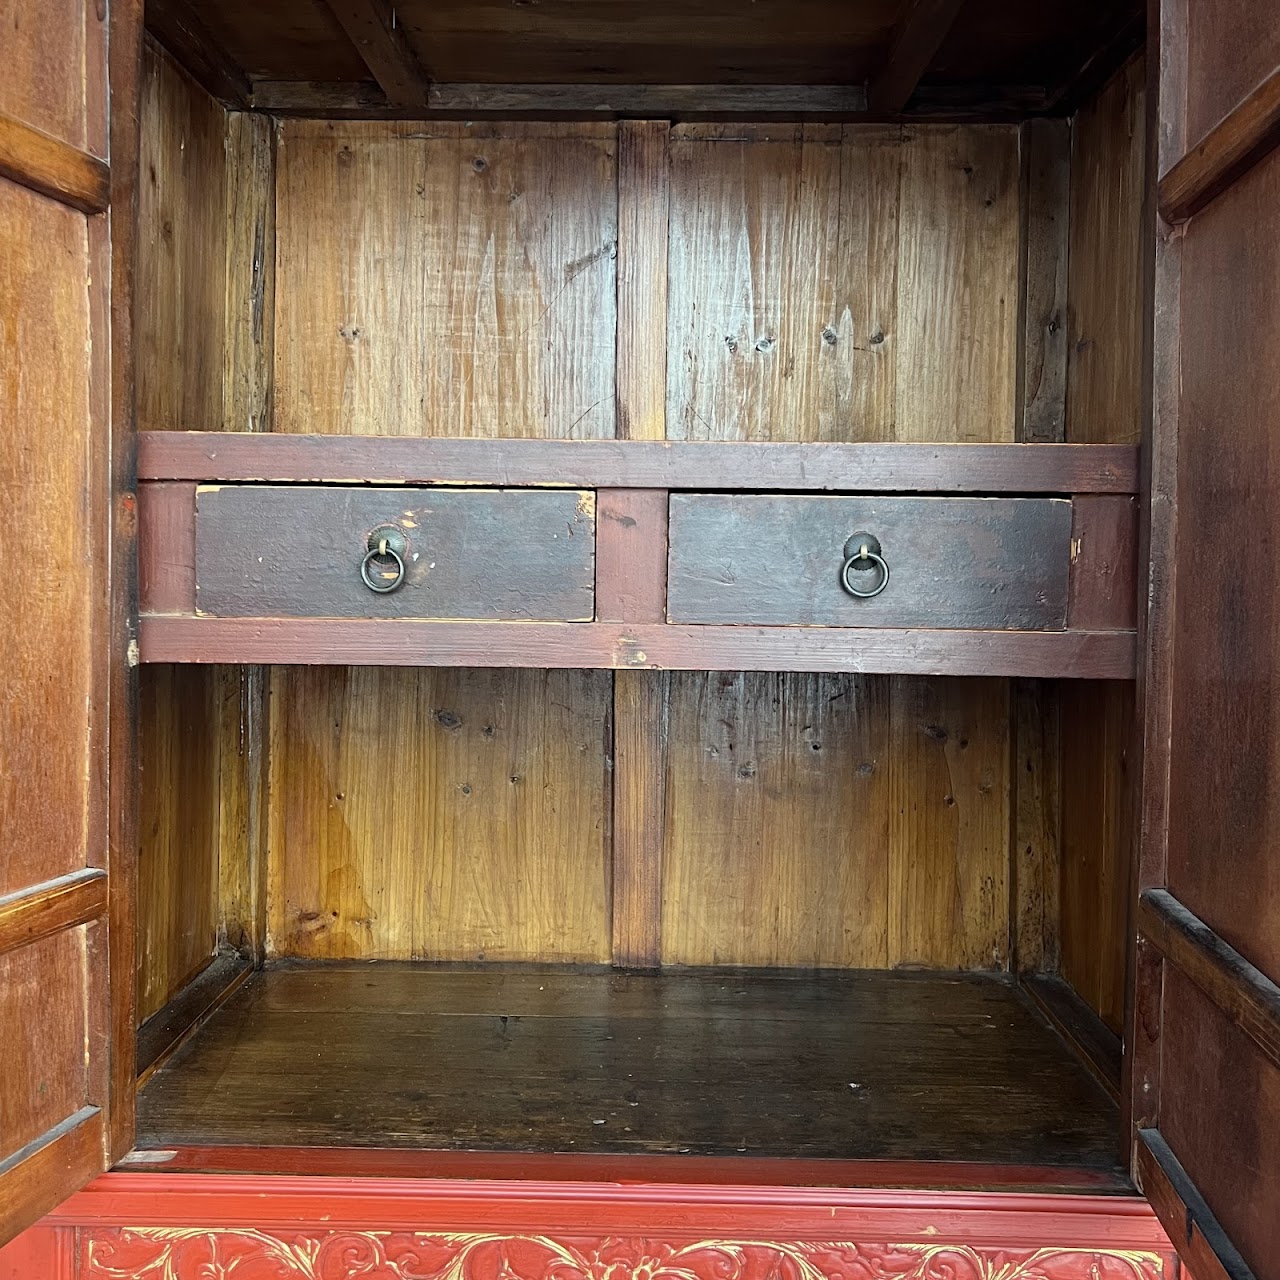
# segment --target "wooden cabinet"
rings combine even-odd
[[[151,5],[0,2],[7,70],[0,105],[0,412],[8,558],[0,949],[0,1278],[187,1280],[209,1276],[917,1280],[1156,1280],[1273,1277],[1280,1238],[1280,904],[1268,839],[1275,712],[1272,298],[1280,23],[1262,0],[1153,0],[1148,22],[1132,0],[1032,6],[1013,23],[994,1],[607,5],[278,0],[268,19],[239,0]]]

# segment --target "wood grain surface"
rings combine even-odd
[[[308,970],[279,969],[254,977],[144,1089],[140,1142],[149,1147],[220,1141],[596,1152],[633,1152],[969,1161],[1114,1171],[1115,1108],[1005,979],[954,975],[575,974],[549,970],[465,972],[351,965]]]
[[[1019,231],[1017,133],[1006,127],[688,126],[672,130],[668,399],[668,436],[683,440],[1013,440]]]
[[[585,671],[387,670],[355,668],[275,668],[271,684],[268,949],[272,954],[320,959],[357,958],[606,962],[610,955],[608,754],[610,747],[610,677]]]
[[[1059,630],[1066,626],[1071,503],[1055,500],[862,497],[791,497],[677,494],[672,496],[667,613],[671,622],[772,625],[823,625],[1036,630]],[[886,587],[873,598],[858,599],[842,586],[842,569],[857,549],[851,539],[864,532],[877,541],[890,572]],[[883,580],[885,571],[871,563],[848,574],[855,587],[870,592]]]
[[[588,621],[594,616],[595,494],[570,490],[399,490],[395,489],[245,486],[209,486],[196,491],[196,610],[213,616],[414,617]],[[375,532],[393,528],[403,539],[403,584],[388,594],[371,591],[360,573]],[[381,556],[368,571],[373,582],[401,570],[392,560]]]
[[[278,144],[276,329],[291,339],[276,345],[275,428],[278,432],[582,438],[615,435],[614,381],[616,304],[616,125],[340,124],[289,120],[281,125]]]

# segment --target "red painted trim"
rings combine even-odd
[[[75,1230],[71,1228],[55,1227],[42,1223],[28,1229],[0,1249],[0,1280],[72,1280],[75,1260]]]
[[[427,1151],[398,1148],[288,1147],[225,1146],[190,1146],[134,1152],[117,1166],[120,1172],[211,1173],[488,1180],[530,1180],[546,1182],[671,1183],[699,1186],[743,1186],[877,1188],[1127,1194],[1133,1186],[1118,1174],[1097,1170],[956,1162],[729,1157],[685,1155]]]
[[[517,1237],[527,1233],[602,1236],[687,1236],[701,1239],[937,1241],[1009,1249],[1067,1248],[1169,1252],[1169,1241],[1146,1202],[1138,1198],[1030,1194],[586,1183],[274,1177],[197,1174],[109,1173],[63,1204],[46,1222],[53,1225],[179,1227],[267,1231],[310,1223],[329,1231],[490,1232]]]

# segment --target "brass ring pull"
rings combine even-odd
[[[403,584],[406,574],[406,565],[403,556],[405,549],[405,540],[400,530],[392,528],[380,528],[369,534],[368,549],[361,562],[360,575],[365,585],[372,591],[379,594],[388,594],[395,591]]]
[[[856,533],[845,546],[846,557],[841,572],[840,581],[846,592],[858,599],[870,599],[882,593],[890,582],[890,568],[882,553],[882,549],[878,540],[866,533]],[[875,580],[872,586],[865,588],[856,585],[850,574],[875,570]]]

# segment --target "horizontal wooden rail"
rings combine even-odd
[[[1160,179],[1158,190],[1159,212],[1166,222],[1173,224],[1185,221],[1204,208],[1280,143],[1280,68],[1277,68]]]
[[[1138,490],[1138,450],[1130,446],[1047,444],[821,444],[518,440],[263,434],[208,432],[142,432],[138,443],[138,473],[140,480],[411,485],[551,486],[626,489],[991,493],[1132,494]]]
[[[489,83],[432,83],[427,93],[426,114],[476,118],[527,116],[625,117],[687,120],[777,116],[838,120],[863,115],[867,109],[867,93],[864,85],[716,85]],[[281,114],[377,114],[393,110],[384,92],[371,82],[318,82],[257,80],[252,87],[254,108]]]
[[[241,664],[373,665],[830,672],[1132,679],[1136,669],[1136,637],[1131,631],[1018,632],[805,627],[701,626],[658,624],[487,622],[304,618],[223,618],[149,615],[139,621],[142,662]]]
[[[1201,989],[1231,1022],[1247,1034],[1276,1066],[1280,1068],[1280,988],[1165,889],[1149,889],[1140,896],[1138,927],[1145,938]]]
[[[110,174],[108,165],[102,160],[13,118],[0,114],[0,175],[88,214],[102,213],[109,205]]]
[[[0,1221],[7,1223],[33,1223],[56,1208],[82,1184],[85,1172],[105,1167],[106,1117],[98,1106],[86,1105],[0,1162]],[[7,1028],[9,1034],[21,1034],[21,1028]]]
[[[40,884],[30,889],[0,898],[0,954],[66,929],[101,918],[107,910],[107,872],[100,869],[84,869]]]
[[[1152,1129],[1139,1130],[1136,1151],[1138,1181],[1189,1272],[1198,1280],[1255,1280],[1254,1274],[1240,1255],[1159,1131]]]

